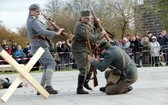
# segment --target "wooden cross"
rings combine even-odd
[[[27,64],[26,66],[20,65],[13,59],[11,55],[9,55],[6,51],[1,48],[0,49],[0,56],[2,56],[4,60],[5,59],[14,69],[15,67],[15,69],[19,74],[12,84],[11,85],[7,90],[5,94],[1,97],[1,99],[3,102],[7,102],[7,101],[9,98],[13,93],[22,81],[24,79],[26,79],[40,94],[46,99],[48,98],[49,94],[36,80],[32,77],[29,73],[32,68],[39,59],[44,52],[44,49],[40,47],[34,55]]]

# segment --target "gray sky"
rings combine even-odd
[[[6,28],[12,30],[12,31],[16,31],[16,27],[20,27],[25,26],[28,14],[28,9],[31,4],[36,3],[40,5],[43,10],[44,5],[47,3],[47,0],[0,0],[0,21],[1,19],[3,26],[4,24]]]

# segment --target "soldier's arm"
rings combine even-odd
[[[102,72],[106,70],[110,65],[113,61],[113,57],[110,53],[106,52],[104,54],[104,58],[101,62],[96,60],[96,59],[91,62],[92,65],[100,71]]]
[[[54,31],[50,31],[46,29],[40,25],[38,20],[36,19],[32,19],[31,24],[33,25],[31,25],[34,30],[40,35],[49,36],[47,37],[52,37],[58,34]]]

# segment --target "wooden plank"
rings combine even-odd
[[[1,99],[3,102],[7,102],[7,101],[9,98],[11,96],[18,86],[22,81],[23,77],[22,79],[21,75],[18,75],[17,77],[11,85],[7,90],[3,96],[2,95]],[[31,69],[35,64],[44,52],[45,51],[41,48],[39,48],[32,58],[30,60],[25,67],[26,72],[29,72]]]
[[[13,67],[10,65],[0,65],[0,71],[15,71],[14,67]],[[19,65],[23,67],[25,65],[21,64]]]
[[[3,97],[2,98],[4,102],[6,102],[10,95],[11,94],[12,94],[12,91],[16,90],[12,88],[17,88],[17,86],[21,83],[22,77],[26,79],[44,98],[48,98],[49,94],[34,78],[30,75],[28,73],[31,69],[33,66],[32,64],[34,63],[34,65],[37,61],[34,59],[40,59],[35,56],[35,58],[29,61],[27,65],[25,66],[27,67],[22,67],[9,55],[6,51],[2,50],[0,53],[0,54],[8,63],[12,65],[21,76],[17,78],[15,82],[13,83],[15,84],[8,89],[11,89],[11,93],[10,91],[8,91],[8,94]]]

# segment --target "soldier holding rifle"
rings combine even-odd
[[[95,25],[91,24],[91,12],[88,10],[83,10],[80,15],[81,15],[80,19],[76,22],[76,24],[74,28],[74,35],[75,35],[74,39],[72,43],[72,53],[76,62],[77,62],[78,70],[79,68],[78,83],[76,93],[79,94],[90,94],[86,91],[85,91],[83,87],[84,87],[89,90],[93,90],[92,89],[88,84],[90,78],[92,74],[93,73],[89,72],[90,70],[90,63],[88,61],[88,54],[92,53],[92,51],[90,51],[88,47],[91,45],[89,44],[95,43],[103,38],[106,33],[104,30],[97,30],[99,29],[93,26]]]
[[[44,67],[44,72],[41,81],[41,85],[47,90],[49,94],[57,94],[58,92],[58,91],[53,89],[51,82],[53,73],[53,70],[55,70],[56,63],[54,59],[49,50],[49,38],[47,37],[54,37],[56,35],[60,35],[64,29],[62,28],[60,28],[57,32],[53,31],[51,31],[47,30],[47,28],[38,18],[40,14],[40,6],[37,4],[31,4],[29,8],[29,14],[27,20],[27,29],[28,37],[30,38],[31,42],[31,53],[34,54],[40,46],[41,47],[46,51],[44,53],[39,60],[40,64]],[[39,93],[36,94],[39,95]]]
[[[107,82],[105,87],[101,87],[100,90],[101,91],[106,93],[107,95],[122,94],[126,93],[132,90],[133,89],[130,85],[136,82],[138,76],[137,69],[136,65],[132,60],[121,48],[116,46],[112,46],[109,42],[105,41],[102,41],[98,46],[98,52],[102,55],[104,59],[101,62],[94,57],[89,56],[88,58],[92,65],[93,66],[102,72],[105,71],[105,78]],[[105,70],[108,68],[109,68],[109,70]]]

